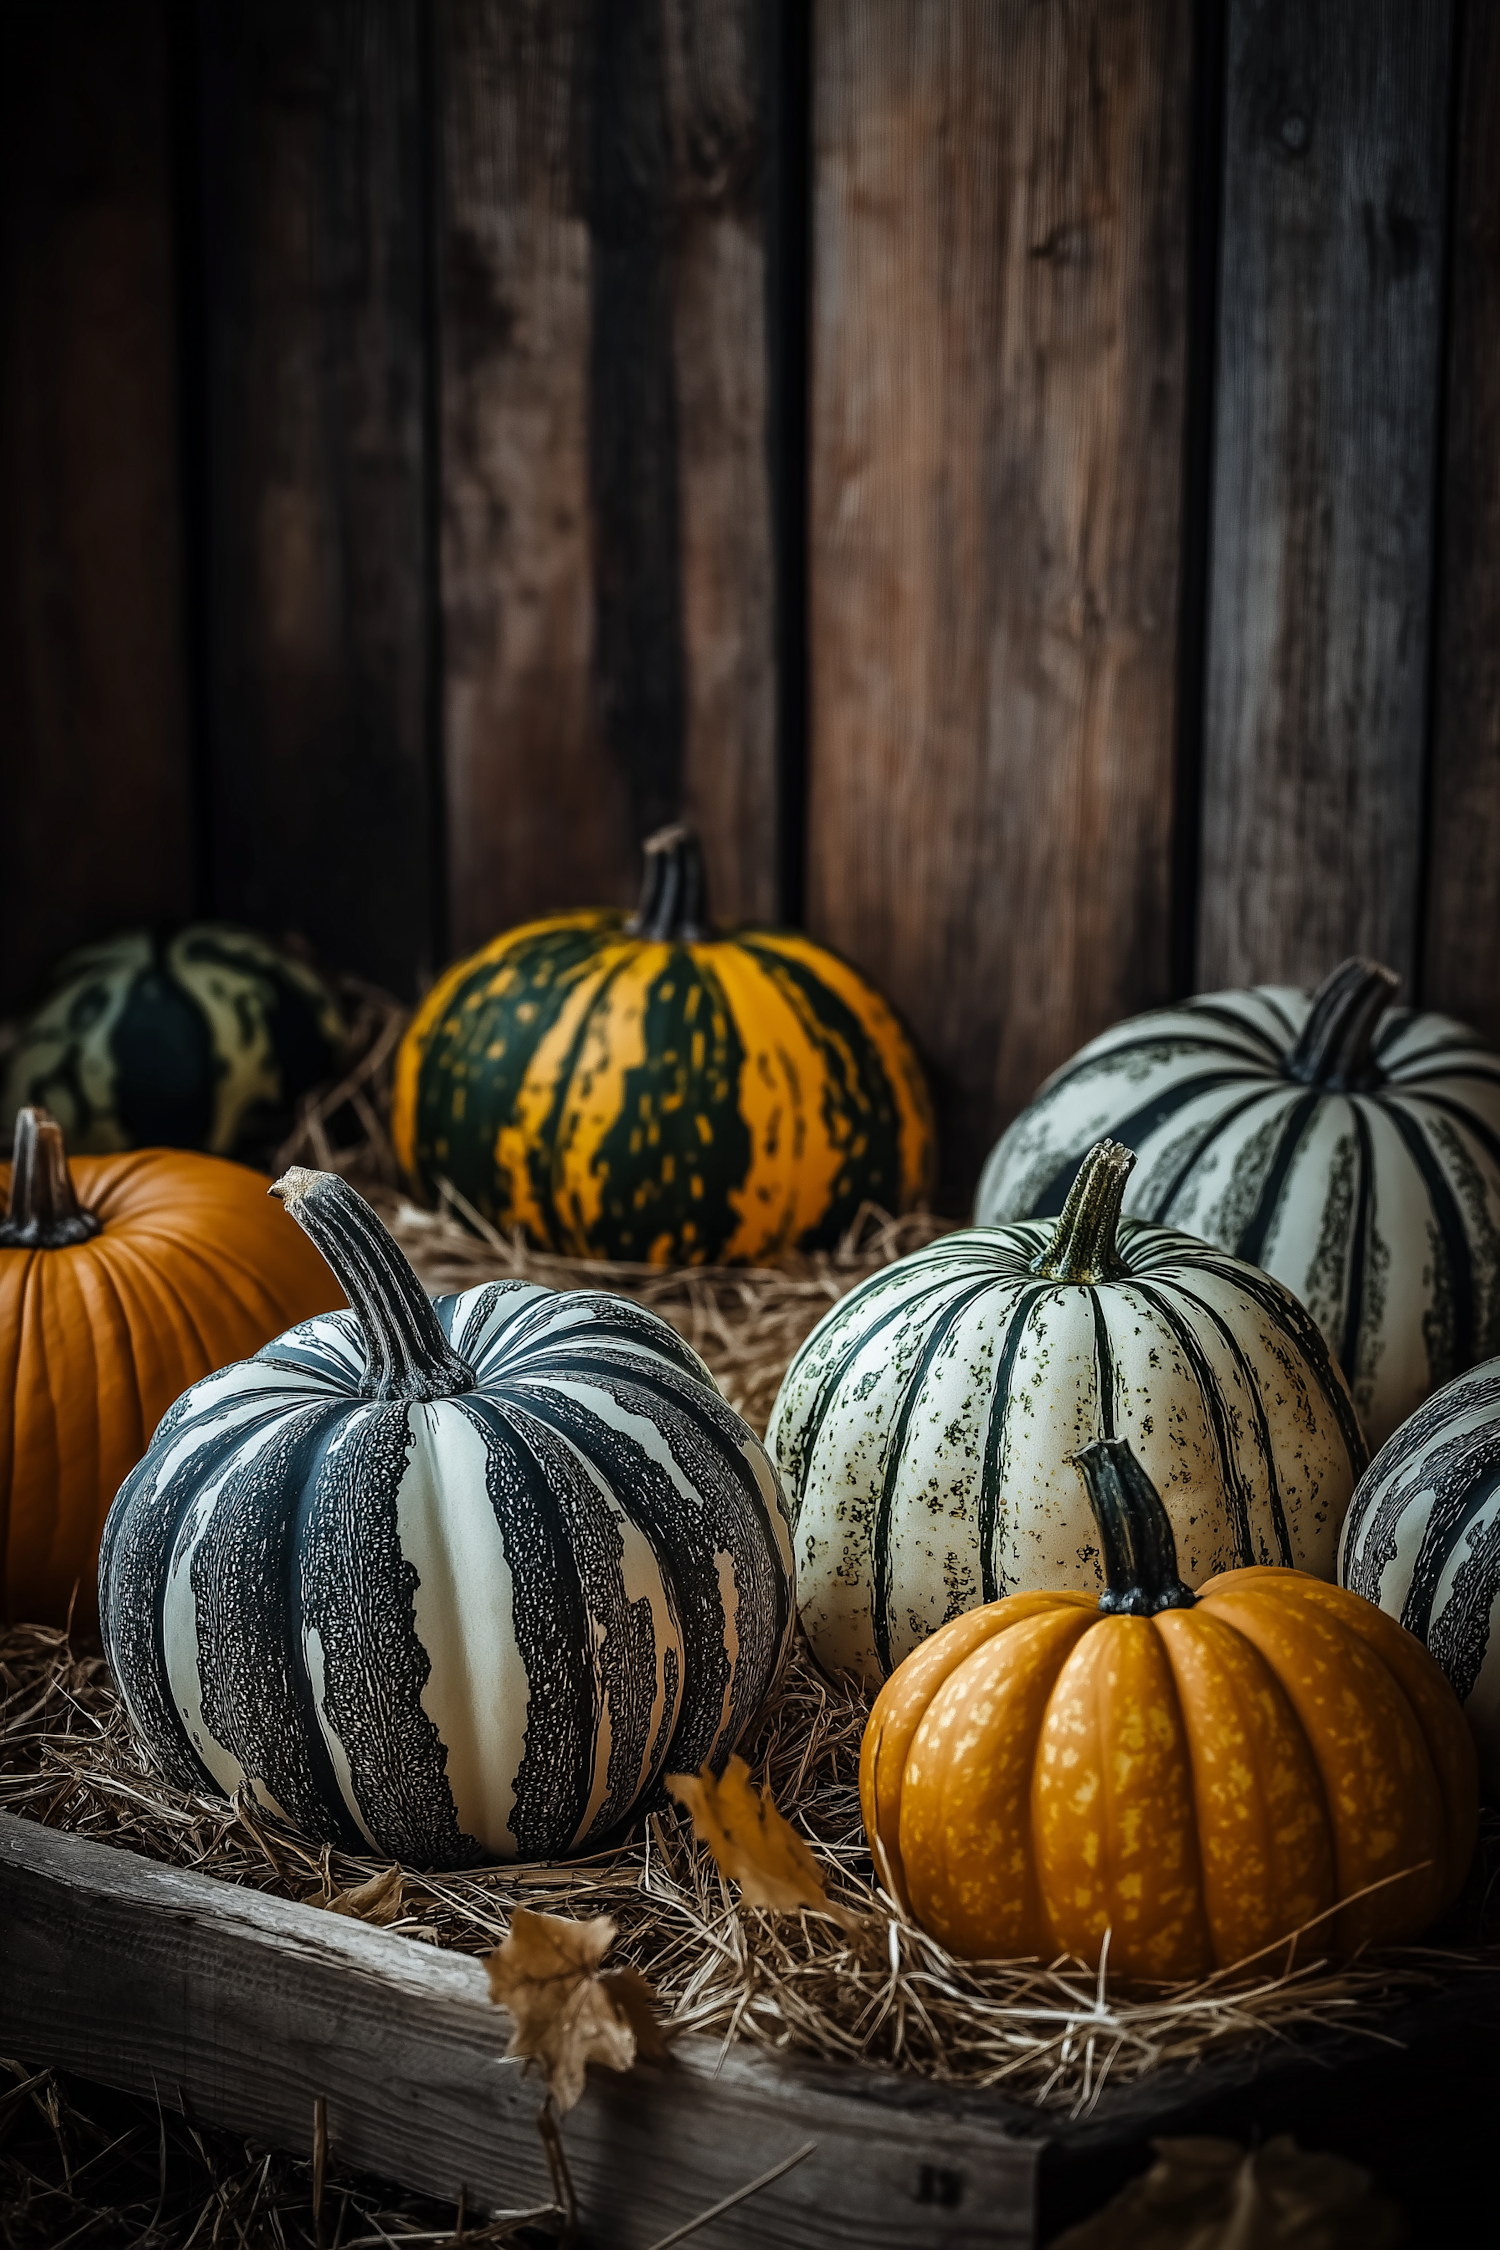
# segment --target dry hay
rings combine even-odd
[[[481,1954],[503,1937],[514,1905],[581,1916],[609,1913],[621,1928],[616,1958],[632,1960],[651,1980],[675,2033],[689,2030],[856,2063],[899,2068],[952,2084],[1001,2087],[1020,2100],[1081,2115],[1107,2083],[1122,2084],[1172,2064],[1192,2065],[1236,2042],[1300,2037],[1317,2028],[1379,2030],[1380,2010],[1394,2000],[1480,1966],[1500,1967],[1500,1942],[1487,1942],[1488,1885],[1500,1867],[1500,1821],[1488,1825],[1484,1863],[1448,1943],[1342,1964],[1290,1959],[1287,1946],[1240,1974],[1124,1995],[1070,1964],[960,1962],[903,1918],[876,1887],[861,1831],[856,1782],[863,1699],[823,1681],[800,1648],[745,1749],[753,1768],[809,1840],[845,1921],[813,1914],[781,1919],[743,1907],[677,1813],[659,1809],[622,1845],[577,1862],[399,1876],[377,1911],[382,1924],[405,1936]],[[313,1905],[335,1905],[383,1872],[384,1862],[300,1842],[251,1806],[178,1792],[148,1771],[99,1656],[79,1652],[58,1632],[17,1626],[0,1637],[0,1807],[87,1837]]]

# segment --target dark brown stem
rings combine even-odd
[[[1172,1525],[1159,1495],[1125,1438],[1099,1438],[1070,1456],[1084,1484],[1099,1532],[1106,1585],[1098,1603],[1101,1612],[1149,1616],[1165,1610],[1195,1606],[1196,1597],[1179,1576]]]
[[[711,936],[706,899],[706,878],[702,850],[693,832],[679,823],[660,829],[646,840],[643,886],[638,909],[626,926],[630,933],[651,941],[690,944]]]
[[[102,1225],[96,1214],[80,1205],[70,1176],[62,1130],[57,1120],[44,1108],[31,1106],[20,1109],[16,1118],[8,1216],[0,1224],[0,1246],[53,1249],[79,1244],[100,1233]]]
[[[1384,1074],[1372,1056],[1373,1034],[1399,986],[1400,979],[1392,970],[1364,958],[1351,957],[1338,966],[1317,990],[1307,1022],[1286,1063],[1287,1075],[1300,1082],[1334,1091],[1359,1091],[1384,1083]]]
[[[268,1191],[279,1198],[331,1267],[363,1330],[367,1361],[361,1394],[376,1399],[436,1400],[474,1389],[475,1374],[450,1346],[431,1303],[406,1258],[369,1204],[339,1175],[292,1166]]]
[[[1083,1159],[1051,1240],[1032,1263],[1031,1271],[1041,1277],[1071,1283],[1095,1283],[1121,1277],[1128,1270],[1117,1253],[1116,1238],[1127,1179],[1137,1160],[1134,1151],[1108,1140],[1096,1144]]]

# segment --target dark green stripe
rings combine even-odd
[[[1324,1097],[1314,1090],[1295,1101],[1281,1130],[1273,1157],[1264,1177],[1255,1210],[1235,1247],[1235,1255],[1252,1264],[1262,1264],[1261,1254],[1272,1225],[1282,1191],[1309,1121]]]
[[[1232,1331],[1215,1307],[1178,1282],[1178,1292],[1201,1310],[1212,1323],[1233,1356],[1249,1400],[1268,1477],[1270,1506],[1282,1567],[1295,1567],[1295,1557],[1279,1481],[1269,1423],[1260,1386],[1249,1359]]]
[[[1000,1598],[994,1555],[999,1506],[1004,1434],[1010,1398],[1010,1385],[1016,1357],[1034,1305],[1048,1290],[1048,1284],[1039,1284],[1019,1296],[1011,1313],[991,1395],[980,1496],[979,1522],[982,1596],[986,1604]]]
[[[1363,1295],[1371,1214],[1373,1171],[1373,1155],[1368,1123],[1358,1099],[1350,1102],[1356,1133],[1357,1189],[1350,1239],[1350,1252],[1346,1283],[1345,1322],[1338,1362],[1352,1387],[1357,1370],[1359,1337],[1363,1316]]]
[[[1255,1103],[1282,1094],[1283,1087],[1278,1084],[1258,1087],[1211,1122],[1177,1170],[1166,1193],[1158,1199],[1150,1216],[1150,1223],[1161,1224],[1166,1220],[1171,1207],[1188,1176],[1199,1164],[1210,1147]]]
[[[1251,1499],[1240,1473],[1214,1371],[1189,1323],[1180,1317],[1161,1290],[1137,1277],[1132,1284],[1144,1301],[1153,1306],[1178,1343],[1199,1387],[1219,1457],[1241,1562],[1248,1566],[1256,1562],[1250,1516]]]
[[[1467,1368],[1473,1361],[1475,1320],[1473,1263],[1470,1244],[1455,1197],[1447,1179],[1417,1120],[1407,1113],[1397,1101],[1378,1094],[1374,1098],[1395,1127],[1423,1180],[1443,1243],[1454,1317],[1454,1358],[1451,1367],[1440,1369],[1429,1364],[1434,1385]]]
[[[1243,1072],[1211,1072],[1182,1079],[1109,1128],[1109,1137],[1135,1151],[1177,1113],[1205,1093],[1242,1082]],[[1069,1159],[1033,1199],[1026,1216],[1035,1218],[1059,1216],[1088,1151],[1084,1150]]]
[[[1361,1474],[1369,1459],[1368,1446],[1347,1390],[1340,1380],[1327,1342],[1318,1326],[1291,1292],[1258,1269],[1208,1265],[1207,1269],[1231,1281],[1256,1303],[1273,1323],[1291,1335],[1336,1418],[1354,1476]]]

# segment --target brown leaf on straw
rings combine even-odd
[[[791,1914],[804,1908],[836,1914],[811,1850],[780,1813],[767,1787],[758,1793],[751,1785],[747,1763],[735,1755],[720,1778],[706,1764],[698,1775],[667,1776],[666,1787],[675,1800],[691,1813],[696,1837],[707,1845],[723,1875],[739,1883],[745,1903]]]
[[[399,1865],[394,1864],[362,1883],[328,1897],[316,1897],[310,1902],[334,1913],[359,1919],[378,1927],[386,1927],[399,1920],[404,1912],[403,1871]]]
[[[648,1982],[633,1968],[600,1974],[600,1964],[617,1934],[616,1923],[604,1915],[583,1922],[515,1908],[508,1937],[485,1960],[493,2001],[508,2008],[516,2025],[506,2054],[537,2060],[559,2113],[569,2111],[583,2093],[587,2063],[597,2062],[617,2071],[628,2070],[639,2056],[659,2060],[668,2052]]]

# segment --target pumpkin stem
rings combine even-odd
[[[21,1107],[16,1116],[8,1216],[0,1223],[0,1246],[53,1249],[81,1243],[102,1231],[97,1215],[79,1204],[70,1174],[61,1125],[44,1107]]]
[[[366,1347],[366,1369],[360,1395],[376,1399],[434,1400],[468,1391],[476,1385],[474,1373],[449,1344],[431,1303],[405,1256],[369,1204],[340,1175],[292,1166],[270,1189],[306,1233],[332,1269],[362,1328]]]
[[[1106,1584],[1098,1605],[1101,1612],[1150,1616],[1164,1610],[1194,1606],[1197,1598],[1180,1578],[1170,1518],[1156,1489],[1125,1438],[1098,1438],[1069,1457],[1083,1481],[1099,1531]]]
[[[1051,1239],[1029,1268],[1040,1277],[1072,1283],[1096,1283],[1122,1277],[1128,1270],[1117,1251],[1116,1238],[1126,1184],[1137,1158],[1134,1151],[1106,1139],[1093,1146],[1083,1160]]]
[[[680,823],[661,828],[644,842],[645,864],[643,886],[637,911],[625,926],[629,933],[650,941],[688,944],[700,941],[712,935],[707,913],[705,868],[701,847],[692,831]]]
[[[1383,1083],[1385,1075],[1371,1055],[1374,1032],[1399,986],[1400,978],[1391,970],[1366,958],[1350,957],[1333,970],[1316,992],[1305,1027],[1285,1064],[1287,1075],[1302,1083],[1343,1092],[1366,1089]]]

